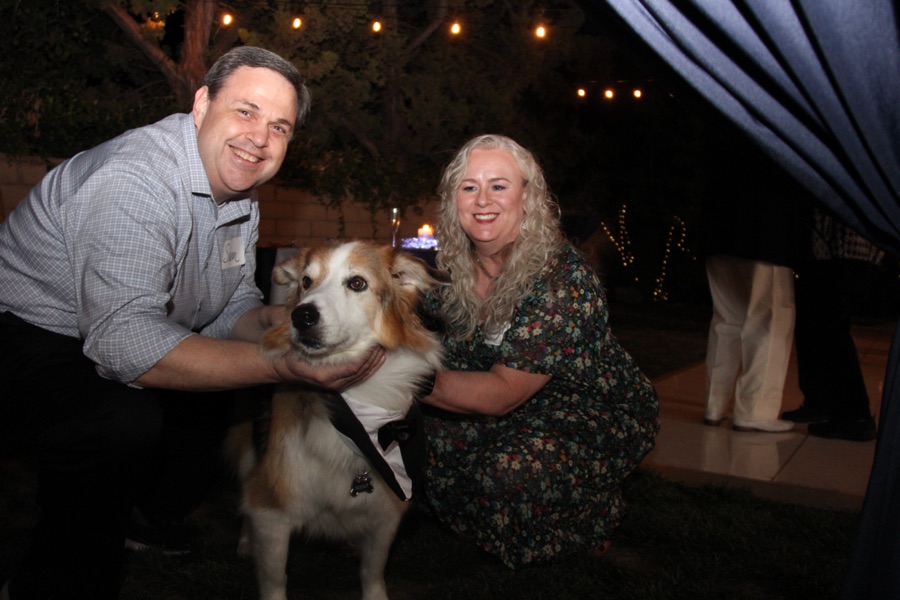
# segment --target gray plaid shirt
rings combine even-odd
[[[218,338],[228,338],[238,318],[247,310],[261,304],[261,295],[253,280],[259,216],[255,194],[217,208],[198,152],[195,128],[191,114],[179,114],[131,131],[68,160],[47,174],[0,226],[0,311],[8,311],[33,324],[61,334],[84,339],[84,354],[96,363],[101,376],[129,383],[147,371],[192,332]]]

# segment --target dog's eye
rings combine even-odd
[[[355,276],[348,279],[347,283],[347,287],[351,290],[355,292],[361,292],[366,290],[368,286],[367,281],[363,278],[359,276]]]
[[[307,290],[312,284],[312,279],[308,276],[304,276],[302,279],[302,286],[304,290]]]

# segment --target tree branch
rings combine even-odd
[[[437,11],[432,19],[426,27],[425,26],[416,37],[412,39],[405,49],[407,55],[411,54],[427,40],[437,29],[442,23],[446,17],[448,12],[448,4],[447,0],[439,0],[437,7]]]
[[[167,56],[157,44],[151,42],[144,37],[137,23],[123,7],[115,3],[106,3],[104,10],[127,36],[161,72],[173,91],[180,100],[180,90],[182,82],[177,66],[171,58]]]
[[[365,134],[363,130],[356,125],[352,120],[344,118],[345,119],[341,119],[341,124],[349,130],[363,147],[368,151],[372,158],[377,159],[381,158],[381,153],[377,145],[369,136]]]

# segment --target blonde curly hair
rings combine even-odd
[[[449,334],[458,339],[471,338],[479,322],[488,336],[501,334],[512,319],[516,305],[530,293],[535,278],[566,243],[560,228],[560,211],[550,192],[541,168],[532,153],[510,138],[500,135],[488,134],[473,138],[462,147],[444,170],[438,190],[441,203],[436,231],[441,250],[437,256],[437,266],[451,275],[451,281],[443,290],[443,315]],[[473,243],[461,227],[457,211],[457,192],[466,173],[470,153],[476,149],[490,150],[497,149],[510,153],[518,164],[525,185],[524,218],[518,238],[504,249],[506,260],[503,268],[489,290],[488,297],[482,300],[475,292],[477,277]]]

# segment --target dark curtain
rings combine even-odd
[[[900,43],[898,39],[898,10],[895,0],[606,0],[605,11],[610,9],[687,83],[731,120],[810,190],[822,204],[895,256],[900,248]],[[875,456],[844,591],[847,599],[900,597],[900,380],[900,335],[895,333],[887,369]],[[582,2],[586,12],[597,10],[593,2]]]

